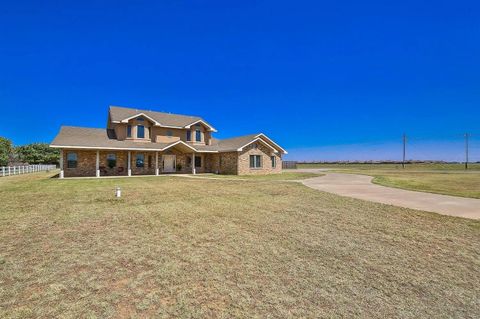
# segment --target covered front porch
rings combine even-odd
[[[87,149],[61,149],[60,164],[60,178],[69,177],[82,177],[123,176],[173,174],[192,174],[208,172],[212,172],[212,166],[213,154],[196,152],[184,144],[178,144],[162,151],[155,151],[139,149],[126,150],[108,149],[99,149],[95,150]]]

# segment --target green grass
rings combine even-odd
[[[368,175],[374,177],[372,182],[380,185],[410,190],[457,196],[475,198],[480,198],[480,172],[476,171],[466,172],[459,172],[454,170],[450,171],[433,171],[397,170],[375,169],[365,170],[367,169],[341,169],[343,170],[332,170],[337,172]]]
[[[405,169],[402,169],[401,165],[394,164],[309,164],[301,164],[299,168],[326,168],[333,172],[337,172],[369,175],[374,177],[373,182],[380,185],[410,190],[473,198],[480,198],[480,164],[470,164],[470,169],[465,172],[463,164],[407,164]]]
[[[413,172],[403,173],[381,172],[372,172],[371,174],[374,176],[373,183],[391,187],[442,194],[465,197],[480,198],[480,173],[474,174],[439,173],[417,173]]]
[[[402,164],[378,164],[374,163],[370,164],[360,163],[334,163],[330,164],[328,163],[324,164],[320,163],[304,164],[300,163],[296,165],[299,168],[319,168],[342,169],[371,170],[373,169],[392,170],[397,170],[402,169]],[[464,171],[464,164],[450,163],[415,163],[411,164],[406,164],[405,170],[445,170],[449,171],[451,170],[460,171]],[[469,170],[480,170],[480,163],[469,164]]]
[[[268,181],[277,181],[296,180],[300,180],[314,177],[323,176],[324,174],[297,172],[287,171],[278,174],[258,175],[230,175],[208,174],[201,174],[194,176],[200,178],[200,177],[220,179],[239,180],[245,180]]]
[[[295,318],[304,317],[423,318],[480,317],[480,222],[428,213],[341,197],[307,188],[299,183],[259,181],[231,181],[166,177],[60,180],[47,178],[46,173],[0,178],[0,318],[95,318],[165,317],[178,318]],[[115,186],[122,187],[123,198],[113,198]]]

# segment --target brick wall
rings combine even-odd
[[[202,173],[209,172],[223,174],[237,174],[241,175],[279,173],[282,171],[282,161],[281,156],[277,153],[272,153],[272,150],[260,143],[257,143],[257,148],[250,145],[241,152],[230,152],[211,154],[206,153],[204,154],[198,153],[197,156],[202,156],[202,167],[196,168],[196,173]],[[95,177],[96,173],[96,151],[74,150],[65,149],[63,154],[64,160],[64,177],[88,176]],[[127,163],[128,155],[128,151],[100,151],[99,156],[100,176],[128,176],[128,167]],[[155,175],[155,152],[139,152],[131,151],[131,165],[132,175]],[[158,158],[160,174],[163,170],[162,159],[162,154],[171,154],[176,156],[177,172],[182,173],[192,173],[193,158],[189,163],[188,159],[192,154],[186,154],[174,149],[165,152],[159,152]],[[257,169],[250,168],[250,155],[262,155],[262,167]],[[71,152],[77,153],[77,168],[67,168],[67,154]],[[112,168],[108,167],[107,156],[110,154],[116,154],[116,166]],[[144,154],[144,167],[136,167],[136,154]],[[276,167],[272,168],[271,156],[275,156],[276,160]]]
[[[64,150],[63,154],[64,168],[64,177],[90,176],[96,177],[96,151],[69,150]],[[77,153],[77,168],[68,168],[67,157],[68,153]]]
[[[244,148],[244,149],[238,156],[238,175],[248,175],[277,173],[281,173],[282,169],[282,161],[280,153],[274,153],[270,148],[266,146],[261,143],[253,143]],[[262,159],[262,168],[250,168],[250,155],[260,155]],[[272,163],[271,156],[274,156],[276,159],[276,164],[275,168],[272,167]]]

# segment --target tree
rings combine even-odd
[[[9,159],[12,154],[12,143],[9,139],[2,137],[0,137],[0,166],[7,166],[9,161]]]
[[[23,162],[31,164],[58,164],[60,156],[60,151],[57,149],[50,148],[48,144],[44,143],[33,143],[25,145],[16,147],[15,150],[20,160]]]

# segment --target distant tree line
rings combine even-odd
[[[0,137],[0,166],[16,165],[21,164],[59,164],[60,151],[49,147],[49,144],[45,143],[35,143],[19,146],[14,146],[10,140],[4,137]]]

